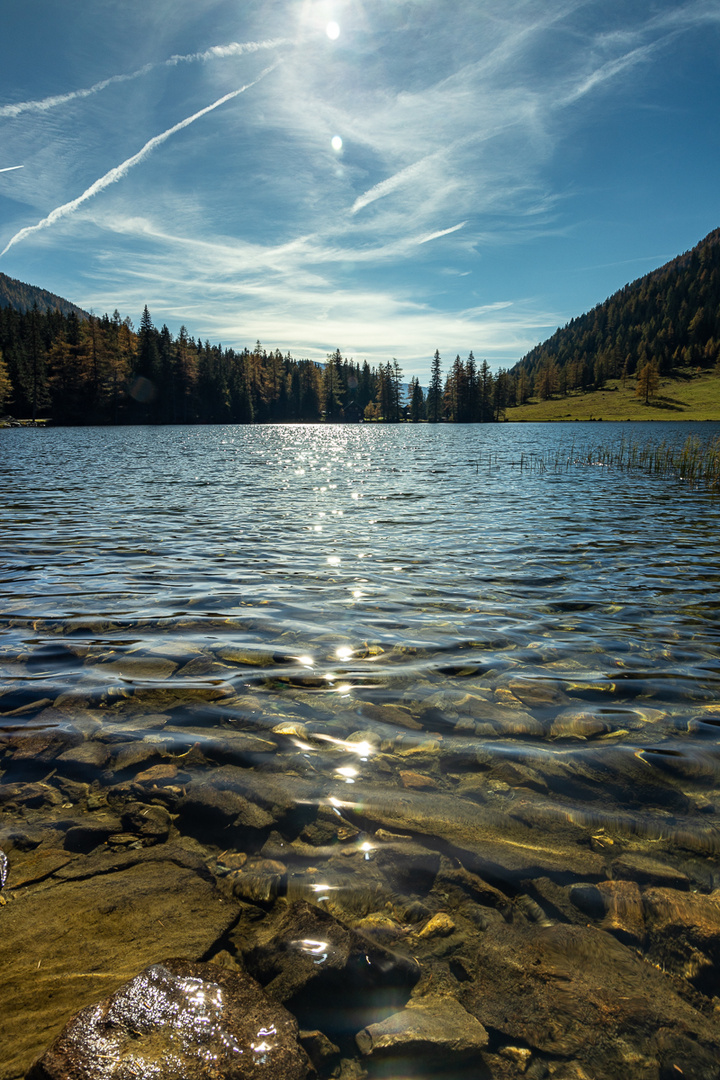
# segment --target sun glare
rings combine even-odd
[[[330,21],[326,27],[326,34],[330,40],[337,40],[340,34],[340,29],[338,24],[334,21]]]
[[[332,138],[331,143],[333,149],[338,152],[342,149],[343,143],[342,138],[336,135]]]

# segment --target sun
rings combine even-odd
[[[330,21],[326,27],[326,33],[329,39],[333,40],[337,40],[340,34],[340,29],[338,24],[334,21]]]

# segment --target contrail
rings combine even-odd
[[[133,72],[115,75],[102,80],[91,86],[59,95],[50,96],[43,99],[33,100],[0,106],[0,118],[7,117],[13,118],[27,111],[44,112],[77,99],[86,98],[99,92],[111,85],[132,80],[142,76],[159,67],[174,66],[178,64],[230,57],[279,47],[288,43],[288,39],[273,39],[268,41],[239,43],[235,42],[212,47],[204,51],[183,55],[174,55],[166,60],[149,63]]]
[[[418,241],[418,245],[420,245],[453,233],[463,228],[467,224],[467,220],[446,229],[434,232]]]
[[[278,66],[278,61],[266,69],[253,81],[236,90],[231,92],[149,140],[140,151],[106,173],[75,199],[56,208],[50,214],[35,225],[24,228],[14,235],[0,254],[0,259],[14,245],[33,233],[48,227],[60,219],[72,213],[83,203],[113,183],[123,178],[131,168],[142,161],[158,146],[174,134],[220,106],[238,96],[255,85]]]
[[[6,167],[0,168],[0,172],[14,171],[15,170],[19,169],[24,168],[23,164],[18,166]]]

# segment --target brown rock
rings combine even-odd
[[[488,1045],[488,1034],[484,1027],[452,997],[428,996],[417,1000],[411,1000],[405,1009],[360,1031],[356,1037],[357,1044],[363,1055],[377,1057],[409,1057],[420,1062],[428,1058],[451,1062],[463,1060],[476,1055]]]
[[[643,893],[643,903],[648,935],[648,953],[651,959],[672,971],[687,978],[704,991],[714,995],[717,991],[717,975],[720,968],[720,890],[708,895],[655,887]]]
[[[566,694],[555,684],[543,677],[519,677],[508,680],[507,687],[521,702],[527,706],[554,704],[568,704],[569,700]]]
[[[28,1073],[28,1080],[182,1080],[278,1080],[305,1080],[313,1069],[299,1041],[296,1021],[281,1005],[270,1000],[256,982],[244,973],[230,973],[217,966],[170,959],[146,969],[107,998],[86,1008],[72,1018],[59,1037]]]
[[[642,898],[637,883],[624,881],[606,881],[598,884],[597,889],[604,903],[606,913],[600,927],[609,931],[622,942],[635,945],[641,944],[645,935],[645,924]]]
[[[612,873],[615,878],[631,881],[635,881],[644,886],[662,886],[684,890],[689,889],[689,879],[685,873],[658,860],[645,855],[633,852],[626,852],[612,862]]]
[[[20,890],[1,911],[0,960],[3,976],[0,982],[0,1076],[3,1080],[23,1076],[34,1058],[52,1041],[75,1011],[102,997],[143,968],[174,952],[199,959],[236,919],[237,905],[223,901],[212,884],[190,869],[161,859],[162,847],[120,855],[105,853],[72,863],[59,873],[82,874],[77,880],[54,880],[29,890]],[[91,866],[99,868],[98,876],[88,877]],[[140,856],[147,861],[133,864]]]
[[[444,937],[453,933],[456,928],[455,924],[448,914],[444,912],[439,912],[432,917],[419,933],[418,937],[422,938],[437,937]]]
[[[653,1039],[660,1028],[672,1027],[685,1047],[695,1047],[697,1065],[703,1065],[709,1053],[720,1063],[720,1045],[715,1022],[682,998],[670,980],[608,934],[593,928],[560,924],[545,927],[518,920],[511,924],[491,923],[475,943],[475,979],[461,984],[457,993],[463,1005],[487,1028],[494,1028],[509,1044],[572,1060],[589,1077],[605,1080],[628,1080],[629,1076],[656,1077],[666,1075],[659,1067]],[[633,1070],[628,1061],[647,1059],[650,1071]],[[716,1079],[717,1073],[688,1070],[685,1074]],[[690,1049],[685,1061],[693,1061]]]
[[[359,711],[362,716],[377,722],[412,730],[422,730],[422,725],[407,710],[391,705],[378,705],[371,703],[363,703],[360,707]]]
[[[406,770],[401,770],[399,774],[403,787],[408,788],[424,790],[437,790],[439,786],[435,780],[428,776],[414,771]]]
[[[178,776],[178,769],[176,765],[169,763],[155,765],[139,773],[135,777],[135,782],[145,784],[160,784],[169,783],[175,780]],[[186,774],[188,780],[190,774]]]
[[[604,734],[609,730],[607,724],[601,717],[589,712],[570,710],[558,714],[551,727],[550,734],[552,738],[571,738],[592,739]]]
[[[62,752],[56,760],[56,765],[59,771],[75,775],[95,777],[97,771],[103,769],[109,757],[109,750],[105,744],[96,740],[91,740]]]
[[[162,749],[155,744],[140,740],[121,745],[117,752],[113,765],[114,772],[122,772],[133,769],[139,766],[148,766],[151,762],[155,762],[162,756]]]
[[[254,946],[248,949],[248,931],[241,924],[232,934],[232,939],[243,954],[247,970],[264,985],[271,997],[284,1003],[308,1030],[318,1027],[336,1041],[339,1034],[354,1034],[360,1027],[377,1018],[378,1008],[401,1007],[420,974],[418,962],[394,952],[343,925],[327,912],[303,902],[286,904],[279,902],[263,923],[253,925]]]

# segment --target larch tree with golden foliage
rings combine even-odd
[[[636,396],[643,399],[645,405],[649,404],[649,399],[655,395],[659,386],[659,374],[657,362],[654,360],[647,360],[639,369],[637,375]]]

